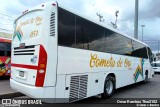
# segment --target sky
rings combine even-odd
[[[58,0],[56,1],[60,4],[65,5],[70,8],[73,9],[79,13],[83,14],[96,20],[100,20],[96,13],[98,13],[102,15],[104,19],[104,22],[101,22],[107,24],[108,26],[112,26],[110,22],[115,22],[115,13],[117,9],[119,11],[118,18],[117,27],[118,25],[118,30],[129,35],[130,36],[134,37],[134,22],[135,4],[135,0]],[[155,54],[158,50],[158,41],[160,41],[160,32],[159,34],[160,28],[160,9],[158,9],[160,4],[160,0],[139,0],[139,25],[138,39],[142,41],[142,29],[141,25],[146,25],[143,29],[143,42],[147,43]],[[0,7],[0,30],[2,30],[6,32],[12,32],[14,19],[22,14],[22,12],[44,2],[52,1],[54,0],[11,0],[1,0]]]

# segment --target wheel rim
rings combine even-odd
[[[113,82],[111,81],[107,81],[106,86],[106,92],[109,94],[111,94],[113,90]]]

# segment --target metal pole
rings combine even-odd
[[[138,10],[139,0],[135,0],[135,16],[134,29],[134,38],[138,39]]]
[[[143,26],[142,28],[142,43],[143,41]]]
[[[158,55],[159,53],[159,43],[160,41],[158,41]]]

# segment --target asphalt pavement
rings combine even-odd
[[[12,89],[11,89],[10,85],[9,78],[0,78],[0,99],[5,98],[12,98],[20,96],[24,95],[20,93]]]

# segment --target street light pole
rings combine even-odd
[[[160,41],[158,41],[158,55],[159,53],[159,49]]]
[[[143,29],[145,26],[146,25],[141,25],[142,29],[142,43],[143,41]]]
[[[139,4],[139,0],[135,0],[135,16],[134,29],[134,38],[138,39],[138,12],[139,8],[138,10]]]

